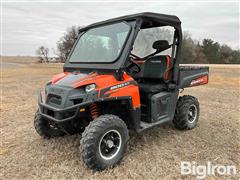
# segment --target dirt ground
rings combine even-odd
[[[154,128],[141,134],[132,134],[129,144],[129,148],[121,164],[112,169],[101,172],[93,172],[84,165],[80,157],[79,148],[79,135],[68,136],[61,138],[46,140],[40,138],[33,128],[33,120],[34,114],[37,108],[37,93],[53,75],[62,71],[62,64],[57,64],[43,65],[31,63],[12,68],[3,68],[0,86],[2,90],[0,112],[1,116],[0,121],[1,140],[0,149],[0,179],[68,179],[78,179],[82,178],[89,179],[195,179],[195,176],[181,176],[180,171],[180,161],[194,161],[199,165],[206,165],[209,160],[212,164],[231,165],[235,165],[240,171],[240,116],[239,112],[240,106],[240,77],[240,68],[235,66],[216,66],[210,68],[210,83],[205,86],[201,86],[185,90],[183,94],[191,94],[199,98],[201,109],[201,113],[198,126],[194,129],[190,131],[180,131],[175,129],[172,124],[169,124]],[[239,179],[239,173],[236,177],[224,176],[209,176],[208,179]]]

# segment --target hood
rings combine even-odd
[[[83,86],[92,82],[88,82],[94,79],[91,78],[98,76],[97,75],[96,73],[87,74],[81,73],[71,73],[65,72],[63,73],[58,74],[54,76],[53,75],[52,81],[51,79],[52,84],[56,84],[60,86],[75,87],[77,83],[78,85],[80,82]]]

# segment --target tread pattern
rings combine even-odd
[[[34,126],[36,131],[42,138],[47,139],[53,138],[55,137],[59,137],[64,135],[66,134],[62,131],[58,129],[51,129],[51,128],[48,124],[46,120],[40,115],[38,111],[35,113],[34,122]]]
[[[129,139],[128,130],[126,125],[123,120],[122,120],[117,116],[109,114],[110,115],[102,115],[90,122],[90,123],[86,128],[82,135],[82,137],[80,141],[80,149],[83,161],[90,169],[97,170],[102,170],[109,167],[112,167],[121,161],[125,152],[127,147],[127,143]],[[104,162],[103,160],[99,159],[99,157],[96,152],[98,152],[98,144],[99,139],[106,130],[113,128],[120,128],[123,134],[120,135],[124,136],[122,138],[122,152],[118,152],[120,153],[110,162]]]
[[[181,97],[180,96],[178,100],[176,109],[173,121],[173,123],[177,129],[184,130],[189,130],[194,128],[197,124],[199,116],[200,111],[199,107],[199,103],[197,98],[189,95],[185,95]],[[195,104],[197,108],[198,114],[197,112],[197,117],[195,121],[195,122],[190,124],[187,119],[187,116],[189,107],[191,104]]]

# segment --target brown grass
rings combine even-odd
[[[43,89],[45,83],[50,79],[52,75],[62,71],[62,65],[58,64],[45,65],[31,64],[12,69],[3,69],[2,79],[0,84],[2,91],[2,101],[0,109],[1,116],[0,123],[1,134],[0,157],[0,179],[19,179],[30,178],[45,179],[49,178],[58,179],[78,179],[82,178],[93,179],[165,179],[194,178],[194,176],[186,176],[184,177],[180,175],[180,161],[196,161],[197,164],[206,164],[209,160],[214,164],[235,165],[240,169],[240,135],[239,129],[240,125],[239,106],[239,68],[221,68],[216,67],[210,69],[210,84],[194,88],[186,89],[183,94],[191,94],[199,98],[201,106],[201,112],[200,121],[198,127],[190,131],[178,131],[170,124],[154,128],[141,134],[132,134],[130,140],[128,152],[120,165],[112,169],[101,172],[94,173],[85,166],[81,160],[79,150],[79,135],[69,136],[61,138],[46,140],[41,139],[36,133],[33,127],[33,117],[37,107],[37,98],[36,94],[38,90]],[[228,179],[231,177],[225,176],[215,176],[214,178],[223,178]]]
[[[17,63],[22,64],[36,63],[38,60],[38,58],[37,57],[25,56],[0,56],[2,61],[5,62]]]

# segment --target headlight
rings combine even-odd
[[[87,85],[85,88],[85,90],[87,93],[93,91],[96,87],[96,85],[94,84],[89,84],[91,85]]]

